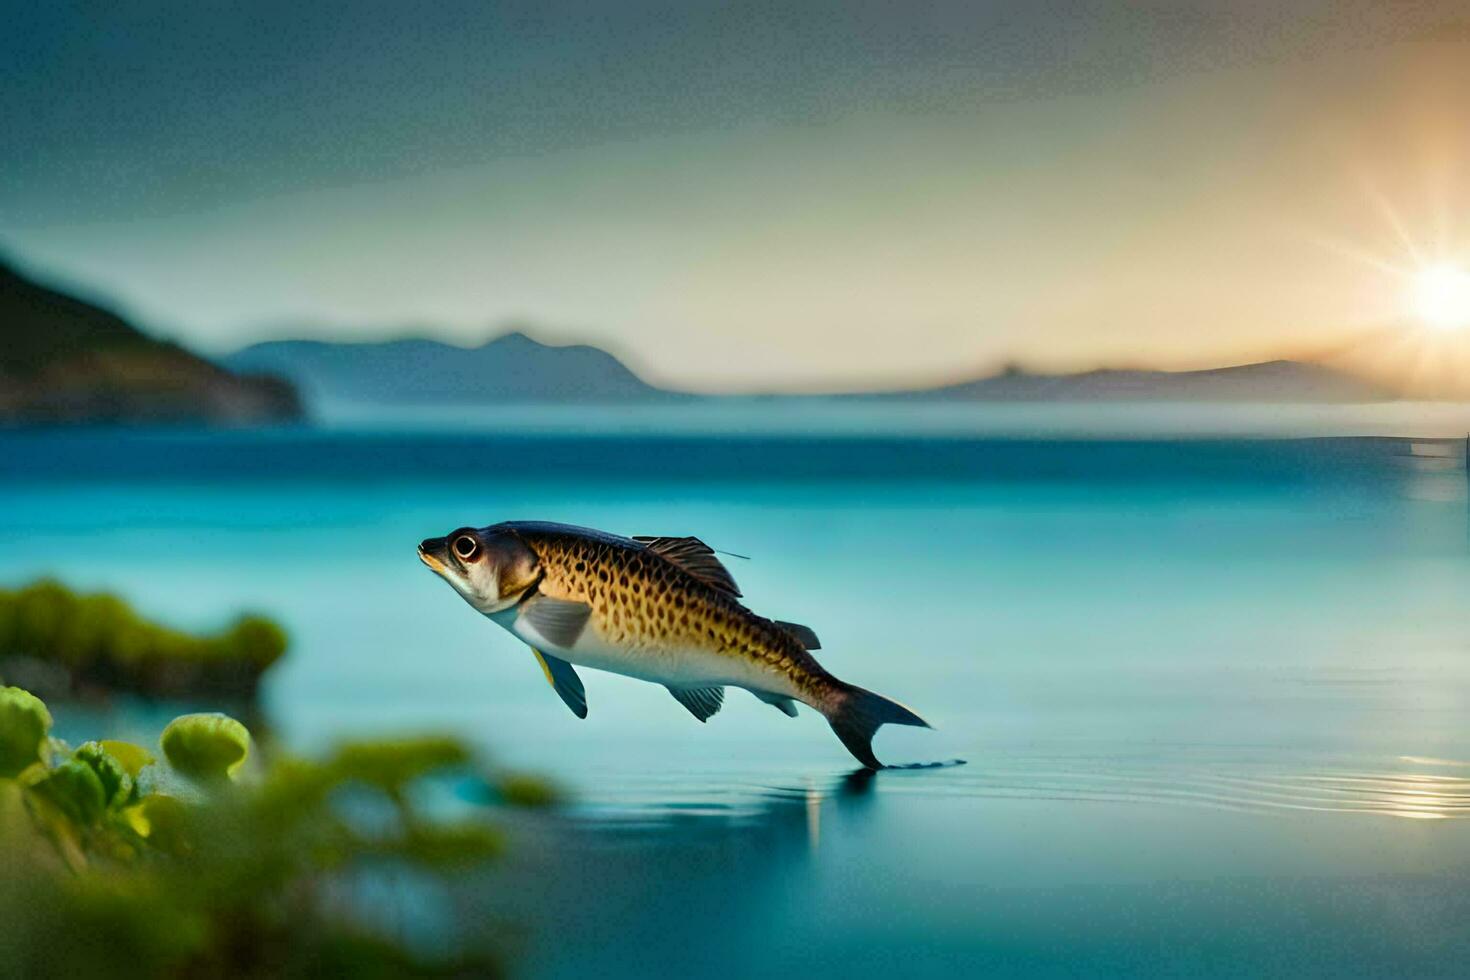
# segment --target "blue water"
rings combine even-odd
[[[278,738],[305,751],[354,732],[453,730],[505,764],[549,772],[577,801],[555,821],[527,825],[510,864],[463,902],[529,928],[521,972],[538,976],[801,973],[838,976],[945,976],[987,969],[1002,975],[1466,975],[1470,961],[1470,617],[1470,538],[1463,454],[1455,443],[1393,439],[1057,440],[722,434],[606,435],[282,430],[130,433],[75,431],[0,434],[0,584],[54,574],[79,587],[115,589],[150,614],[188,627],[213,627],[243,607],[267,611],[289,627],[293,650],[267,683],[266,712]],[[790,719],[738,692],[703,726],[658,687],[588,671],[589,719],[578,722],[552,693],[526,650],[473,612],[415,560],[415,542],[457,526],[518,518],[568,521],[626,534],[693,534],[750,560],[729,559],[753,609],[815,627],[832,672],[914,706],[937,730],[885,729],[877,753],[894,764],[967,759],[967,765],[862,776],[819,717]],[[58,710],[63,732],[84,718]]]

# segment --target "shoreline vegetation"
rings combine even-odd
[[[43,579],[18,589],[0,591],[0,681],[22,685],[44,697],[102,701],[114,693],[128,693],[151,699],[192,699],[206,697],[251,704],[256,698],[262,676],[285,654],[289,641],[282,627],[262,615],[241,615],[221,631],[198,636],[147,620],[114,594],[78,594],[55,580]]]
[[[91,741],[74,748],[50,736],[52,720],[45,702],[23,689],[0,687],[0,946],[7,950],[0,976],[202,976],[255,977],[326,975],[391,977],[504,975],[500,945],[483,925],[446,921],[423,930],[412,904],[446,889],[454,876],[482,866],[503,851],[505,837],[489,814],[497,806],[542,807],[554,802],[554,791],[534,777],[493,773],[460,741],[435,737],[344,744],[320,759],[254,758],[248,729],[225,714],[197,714],[177,718],[163,731],[157,751],[121,741]],[[463,804],[452,818],[424,802],[428,783],[452,785]],[[376,883],[406,881],[399,909],[369,900]]]

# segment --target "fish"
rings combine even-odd
[[[704,723],[721,709],[727,687],[741,688],[793,718],[800,702],[822,714],[847,750],[868,769],[884,768],[873,752],[871,741],[882,724],[932,727],[905,705],[836,678],[811,655],[822,646],[815,632],[802,624],[764,618],[745,607],[736,581],[711,547],[693,536],[621,536],[594,529],[550,522],[509,521],[478,528],[466,526],[419,544],[418,557],[473,608],[527,644],[554,691],[579,719],[588,716],[587,692],[576,668],[601,670],[662,685],[697,719]]]

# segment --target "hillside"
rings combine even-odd
[[[430,340],[410,339],[371,343],[341,343],[301,340],[267,342],[250,346],[224,359],[231,369],[270,372],[290,379],[312,398],[357,402],[423,405],[486,402],[608,402],[666,397],[670,394],[645,383],[610,353],[585,345],[553,346],[540,343],[519,332],[511,332],[471,349]]]
[[[1393,400],[1395,393],[1322,365],[1285,360],[1195,371],[1122,370],[1104,369],[1072,374],[1035,374],[1014,368],[984,378],[934,388],[893,393],[887,397],[989,401],[1100,401],[1246,402],[1265,403],[1354,403]]]
[[[645,382],[610,353],[587,345],[550,346],[514,331],[471,349],[419,338],[354,344],[301,339],[267,342],[248,347],[224,359],[231,369],[276,374],[290,379],[308,396],[319,401],[386,406],[441,406],[505,403],[607,403],[699,397],[655,387]],[[1123,370],[1103,369],[1071,374],[1037,374],[1015,368],[956,384],[882,392],[854,391],[836,397],[851,399],[996,402],[1087,401],[1313,403],[1356,403],[1392,400],[1396,394],[1348,374],[1312,362],[1276,361],[1196,371]],[[738,401],[742,396],[725,396],[724,401]]]
[[[0,262],[0,393],[0,423],[96,422],[256,422],[299,418],[300,408],[293,387],[278,378],[242,376],[223,369],[174,344],[156,340],[105,309],[41,285]]]

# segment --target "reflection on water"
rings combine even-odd
[[[1470,907],[1470,823],[1447,821],[1430,837],[1396,832],[1392,818],[1464,817],[1470,786],[1459,776],[1434,778],[1413,758],[1379,772],[1272,772],[1266,768],[1121,766],[1108,759],[1038,755],[979,766],[869,772],[687,796],[682,804],[652,803],[632,811],[585,805],[555,826],[524,827],[514,859],[464,909],[526,930],[520,971],[537,977],[641,977],[666,971],[711,976],[949,977],[977,972],[1008,976],[1458,976],[1470,946],[1462,926]]]
[[[849,800],[874,793],[880,782],[883,793],[938,798],[1056,800],[1213,809],[1264,814],[1285,811],[1309,811],[1327,814],[1362,814],[1425,820],[1470,818],[1470,763],[1405,756],[1382,760],[1382,767],[1371,772],[1348,765],[1297,770],[1260,764],[1215,762],[1193,767],[1160,759],[1132,764],[1107,756],[1020,755],[994,752],[980,763],[962,769],[960,761],[895,767],[879,773],[860,769],[827,786],[807,776],[800,787],[751,785],[732,773],[715,787],[709,772],[622,778],[606,799],[599,799],[600,788],[592,782],[572,812],[589,825],[609,828],[658,830],[670,824],[706,818],[732,825],[769,820],[773,810],[788,805],[802,806],[813,847],[820,841],[820,809],[828,800]],[[1430,766],[1466,769],[1463,775],[1425,772]]]
[[[1416,441],[1408,443],[1407,469],[1412,475],[1406,490],[1406,495],[1419,500],[1449,503],[1463,503],[1470,499],[1466,478],[1467,457],[1465,444],[1448,440]]]

